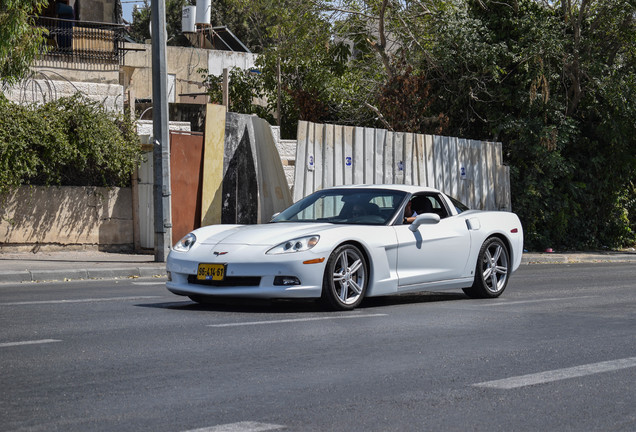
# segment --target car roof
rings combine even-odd
[[[430,187],[416,185],[396,184],[358,184],[356,185],[343,185],[326,188],[324,190],[331,189],[379,189],[394,190],[406,192],[412,194],[418,192],[432,192],[437,193],[441,191]]]

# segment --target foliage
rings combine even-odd
[[[15,83],[26,75],[32,62],[38,55],[45,42],[45,30],[35,26],[34,15],[38,13],[48,4],[48,0],[0,0],[0,79],[3,85]]]
[[[140,148],[134,125],[127,116],[109,113],[99,104],[77,94],[75,96],[62,98],[39,106],[22,106],[8,101],[4,96],[0,96],[0,194],[23,184],[77,186],[127,186],[140,157]]]
[[[298,119],[502,141],[504,146],[504,162],[510,166],[513,206],[524,224],[528,249],[621,247],[636,242],[636,195],[633,180],[636,176],[636,39],[636,0],[411,0],[405,3],[388,0],[287,0],[280,4],[271,0],[229,0],[248,23],[258,23],[263,51],[258,61],[259,75],[249,77],[235,73],[231,81],[231,107],[253,113],[252,96],[260,98],[281,125],[283,136],[294,137]]]
[[[210,24],[214,26],[225,26],[244,44],[253,52],[260,52],[266,47],[272,45],[272,40],[267,31],[269,23],[264,19],[264,15],[254,14],[244,14],[243,9],[247,5],[241,0],[212,0]],[[177,46],[191,46],[191,44],[181,31],[182,10],[184,6],[197,4],[195,0],[166,0],[166,28],[168,45]],[[132,12],[133,21],[130,27],[130,36],[138,42],[142,42],[150,38],[151,4],[150,0],[144,0],[144,4]]]
[[[342,108],[341,100],[334,96],[342,86],[338,81],[346,69],[344,65],[348,56],[348,49],[345,44],[332,41],[330,35],[330,23],[325,19],[311,2],[286,1],[279,7],[280,2],[271,0],[236,1],[240,12],[247,21],[264,30],[260,33],[259,44],[271,43],[263,49],[257,61],[258,74],[233,71],[230,78],[230,107],[233,111],[242,106],[242,112],[261,112],[264,117],[273,117],[273,121],[281,125],[282,137],[295,137],[297,120],[326,121],[340,118],[338,113]],[[207,83],[217,83],[210,87],[213,100],[220,100],[219,77],[207,77]],[[265,109],[251,105],[255,98]]]
[[[532,248],[558,247],[577,248],[617,247],[635,241],[624,204],[630,181],[636,173],[635,125],[633,121],[636,63],[634,59],[634,8],[621,1],[572,3],[572,8],[550,8],[529,0],[508,2],[468,1],[437,15],[433,25],[436,41],[432,51],[437,64],[427,63],[429,75],[438,91],[436,108],[451,113],[448,133],[463,136],[492,137],[504,143],[506,162],[511,165],[513,206],[526,228],[526,243]]]
[[[274,11],[275,3],[271,3],[270,11],[262,7],[262,2],[256,1],[252,2],[244,0],[212,0],[212,7],[211,22],[213,26],[227,26],[234,35],[253,52],[261,53],[268,47],[275,43],[269,30],[274,23],[276,14],[270,13]],[[281,8],[286,7],[284,3],[276,2]]]
[[[273,118],[266,106],[255,103],[255,99],[261,99],[264,95],[263,84],[259,74],[255,71],[246,70],[238,68],[232,68],[229,72],[229,110],[233,112],[248,114],[255,114],[273,123]],[[207,69],[202,69],[197,72],[202,74],[203,79],[212,103],[222,104],[223,100],[222,87],[223,77],[219,76],[209,75]]]
[[[432,86],[426,76],[421,73],[416,74],[412,72],[412,68],[408,65],[402,73],[398,73],[391,77],[381,89],[381,94],[378,100],[378,109],[391,129],[408,132],[419,133],[425,133],[431,130],[431,125],[436,124],[435,133],[440,133],[447,128],[448,118],[443,113],[436,116],[426,116],[430,111],[433,100],[430,95]]]

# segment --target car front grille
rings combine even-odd
[[[188,283],[193,284],[210,286],[221,287],[251,286],[259,286],[260,284],[261,277],[233,277],[231,276],[219,281],[209,280],[198,280],[196,275],[188,275]]]

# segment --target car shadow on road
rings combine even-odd
[[[467,300],[470,298],[463,293],[451,292],[420,292],[418,293],[413,293],[379,297],[372,297],[364,299],[364,300],[359,308],[369,308],[396,305],[400,305],[422,303],[428,303],[463,300]]]
[[[292,312],[299,313],[331,312],[318,300],[276,300],[229,298],[215,298],[206,303],[198,303],[190,300],[156,303],[137,304],[141,307],[189,311],[233,312],[248,313],[288,313]],[[366,298],[356,310],[376,308],[389,306],[463,300],[469,299],[464,293],[431,292],[420,292],[422,293],[396,295],[390,296]]]
[[[137,306],[143,307],[164,309],[190,311],[205,311],[228,312],[255,313],[306,312],[317,312],[324,311],[324,307],[317,301],[313,300],[272,300],[250,299],[226,298],[216,298],[204,303],[195,302],[186,298],[184,301],[175,301],[171,302],[138,304]]]

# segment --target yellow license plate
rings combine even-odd
[[[197,280],[214,280],[216,281],[224,279],[226,266],[223,264],[212,264],[200,263],[198,267]]]

